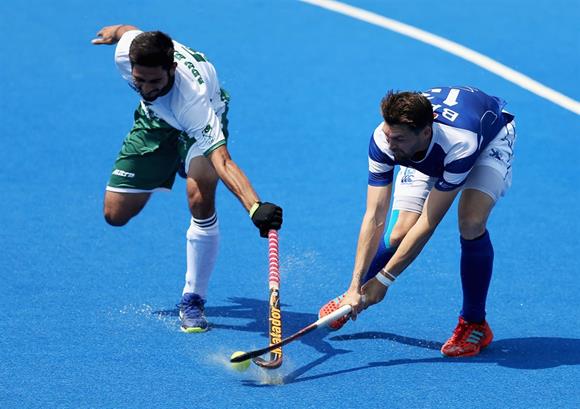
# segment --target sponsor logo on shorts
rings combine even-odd
[[[406,168],[406,169],[401,179],[401,184],[412,184],[413,182],[413,176],[415,172],[415,170],[411,168]]]
[[[212,130],[212,126],[209,124],[203,129],[202,133],[206,136],[210,134]]]
[[[490,152],[489,151],[489,156],[494,159],[499,160],[497,161],[503,162],[503,158],[502,154],[498,149],[492,148]]]
[[[135,177],[135,173],[127,172],[123,170],[117,169],[116,169],[111,173],[114,175],[127,178],[133,178]]]
[[[513,149],[514,142],[513,135],[508,133],[502,139],[501,137],[501,141],[505,142],[511,150],[512,149]]]

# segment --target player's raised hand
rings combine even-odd
[[[128,31],[137,29],[137,27],[131,25],[121,24],[117,24],[119,25],[106,26],[101,29],[97,34],[95,38],[90,42],[95,45],[100,45],[102,44],[107,45],[116,44],[120,39],[123,34]]]
[[[106,45],[115,44],[118,40],[116,34],[119,29],[122,25],[114,25],[110,26],[106,26],[102,28],[98,33],[97,31],[96,37],[91,42],[96,45],[100,45],[102,44]]]

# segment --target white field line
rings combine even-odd
[[[580,116],[580,102],[573,99],[542,84],[525,75],[506,66],[484,55],[452,41],[417,28],[377,14],[333,0],[299,0],[301,1],[351,17],[398,33],[436,47],[470,62],[487,70],[531,92],[556,104]]]

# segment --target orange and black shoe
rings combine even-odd
[[[341,301],[345,296],[347,294],[343,294],[331,300],[319,309],[318,317],[321,318],[337,310]],[[348,320],[350,316],[347,315],[333,321],[328,324],[328,326],[330,329],[335,331],[341,329]]]
[[[459,321],[452,336],[448,339],[441,349],[441,353],[445,356],[450,357],[464,357],[475,356],[492,342],[493,334],[491,329],[486,321],[482,323],[473,323],[465,321],[463,317],[459,317]]]

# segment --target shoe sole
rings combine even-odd
[[[440,352],[443,357],[454,358],[459,358],[470,357],[478,355],[481,351],[488,347],[491,343],[491,341],[485,345],[483,345],[481,346],[479,351],[475,352],[458,355],[447,355],[441,351]]]
[[[185,333],[191,334],[192,333],[202,333],[207,331],[208,329],[209,328],[191,327],[188,328],[180,327],[180,330]]]
[[[185,333],[191,334],[192,333],[201,333],[205,332],[210,328],[208,327],[204,328],[200,327],[188,327],[180,326],[180,330]],[[182,313],[180,310],[179,315],[180,319],[184,318],[183,317]]]

